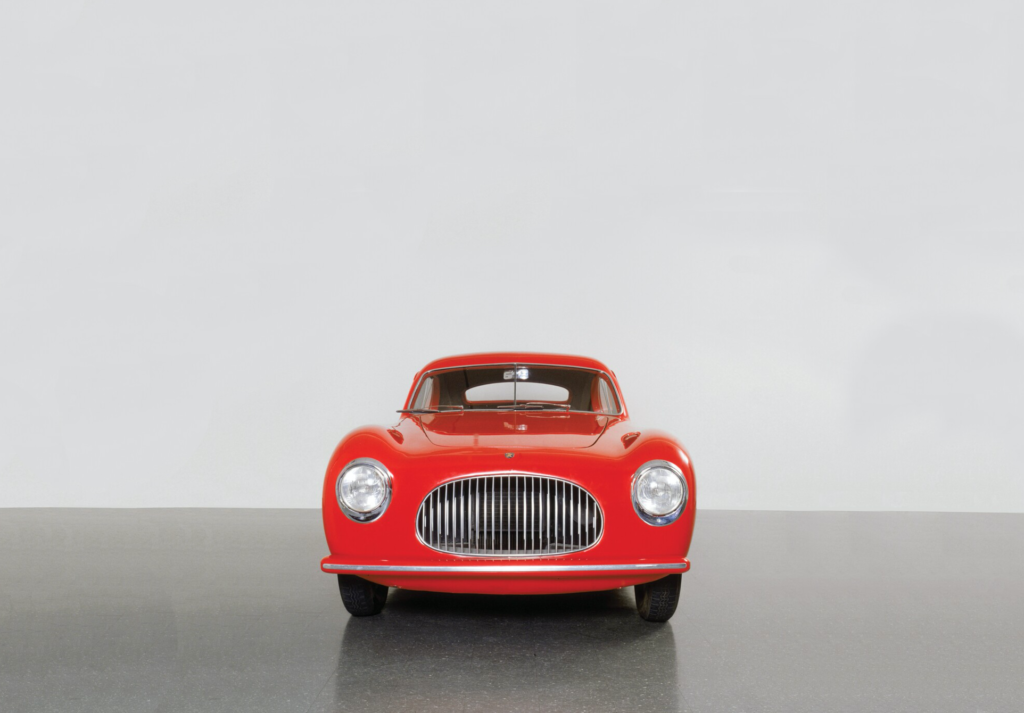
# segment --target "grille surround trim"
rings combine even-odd
[[[502,471],[467,474],[448,479],[431,488],[418,506],[413,525],[417,541],[425,547],[440,554],[476,560],[545,559],[563,556],[572,556],[591,549],[600,543],[604,536],[605,515],[598,499],[586,488],[567,478],[547,474],[519,471]],[[535,479],[534,483],[546,480],[552,494],[562,492],[562,500],[545,501],[541,506],[542,517],[546,507],[558,502],[563,513],[562,536],[580,532],[577,528],[578,523],[571,520],[571,510],[565,498],[565,486],[571,487],[581,495],[578,501],[582,506],[582,496],[586,496],[593,507],[594,537],[586,546],[576,547],[561,545],[561,549],[537,549],[529,551],[489,551],[471,552],[443,549],[452,534],[444,529],[450,524],[455,528],[460,527],[459,523],[445,521],[437,526],[440,540],[440,547],[424,539],[421,526],[425,508],[430,518],[436,518],[438,514],[430,510],[432,503],[441,504],[440,497],[434,498],[435,494],[443,493],[447,487],[472,488],[471,481],[496,480],[514,478]],[[492,498],[490,517],[502,519],[505,502],[500,500],[496,509]],[[485,528],[488,517],[486,504],[478,512],[476,505],[484,500],[474,500],[471,506],[473,512],[481,516]],[[471,529],[480,527],[480,520],[468,520]],[[538,503],[532,500],[524,509],[531,509]],[[523,493],[523,502],[531,491],[528,486]],[[557,512],[546,510],[549,516],[557,518]],[[492,497],[498,491],[497,487],[489,491]],[[479,496],[479,491],[474,491],[474,498]],[[566,534],[566,527],[573,528]]]

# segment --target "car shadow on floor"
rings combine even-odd
[[[333,688],[323,691],[314,710],[428,710],[435,707],[450,710],[621,710],[651,705],[657,710],[674,710],[679,708],[675,641],[671,624],[651,624],[637,617],[631,589],[581,594],[538,596],[500,596],[441,594],[392,590],[385,610],[380,616],[350,619],[345,626]]]

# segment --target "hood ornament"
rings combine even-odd
[[[505,455],[506,458],[509,459],[513,458],[515,454],[512,452],[506,452]]]

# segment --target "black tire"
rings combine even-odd
[[[676,610],[679,601],[681,582],[681,574],[671,574],[663,578],[652,582],[634,586],[637,609],[639,614],[644,620],[652,622],[664,622],[669,620]]]
[[[377,584],[353,575],[338,574],[338,581],[339,588],[344,606],[351,615],[359,617],[379,614],[384,608],[389,590],[387,586]]]

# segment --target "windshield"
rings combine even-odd
[[[524,364],[504,364],[452,368],[429,372],[421,379],[409,410],[416,412],[432,412],[456,410],[555,410],[618,415],[621,410],[615,389],[607,375],[598,371],[581,368]]]

